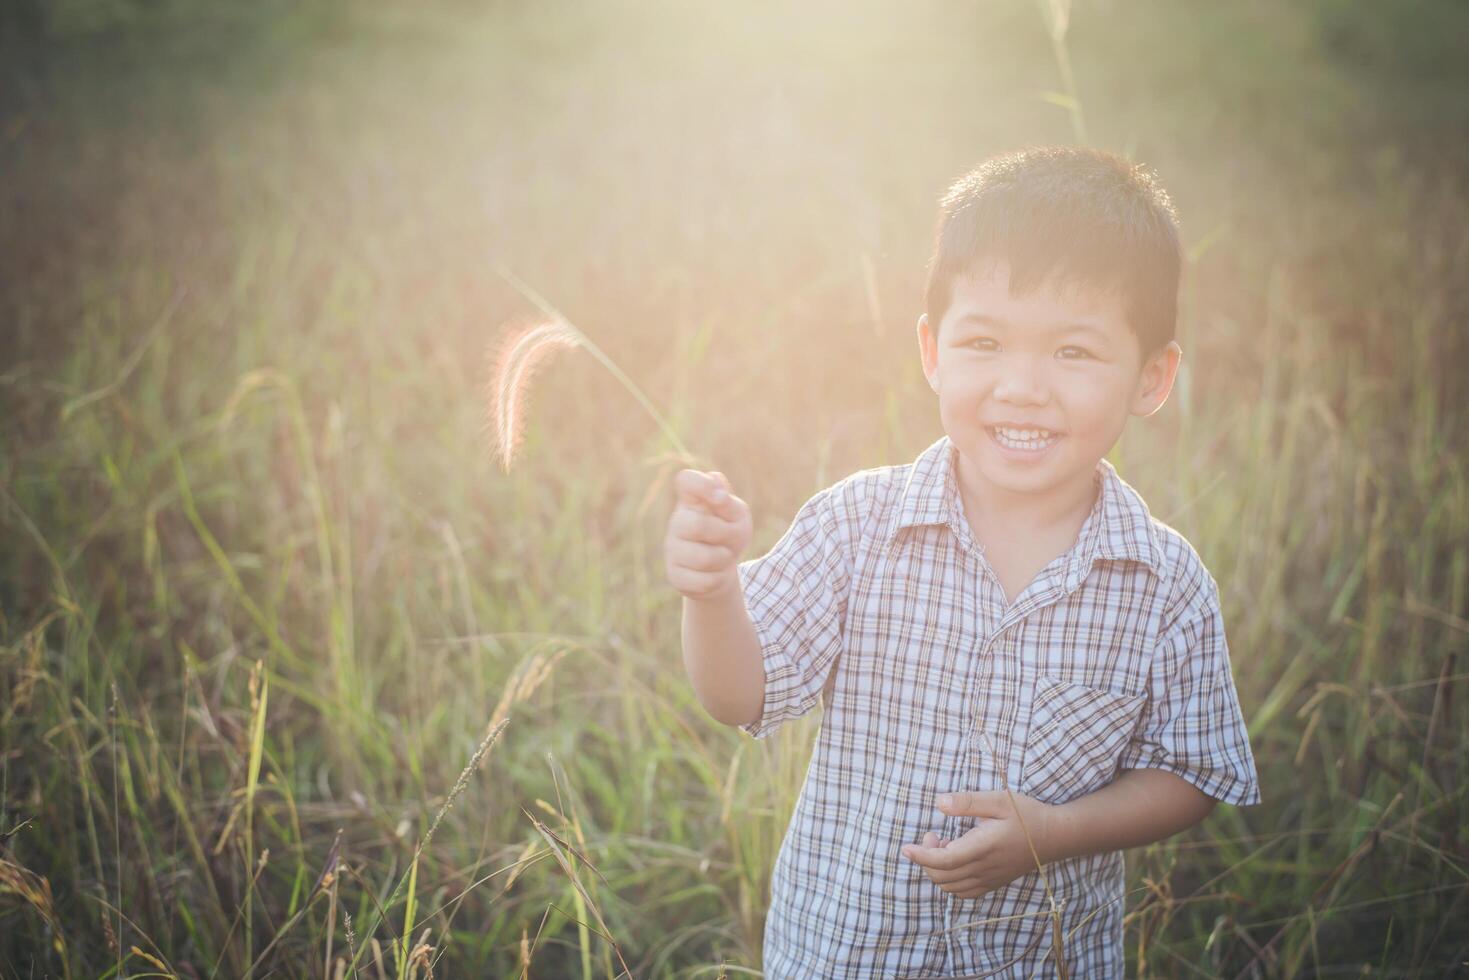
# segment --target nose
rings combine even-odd
[[[1050,388],[1045,367],[1034,358],[1023,355],[1009,358],[993,391],[995,400],[1017,405],[1044,405],[1050,401]]]

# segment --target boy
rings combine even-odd
[[[1123,975],[1123,849],[1161,840],[1201,821],[1217,802],[1257,803],[1256,774],[1230,671],[1216,584],[1184,537],[1158,521],[1104,458],[1130,417],[1156,413],[1169,395],[1181,353],[1174,336],[1181,249],[1172,203],[1150,173],[1109,154],[1077,148],[1041,148],[994,157],[955,184],[943,201],[918,340],[924,372],[936,394],[945,435],[910,464],[858,472],[810,499],[768,555],[736,565],[752,536],[749,511],[721,474],[683,470],[664,548],[668,579],[683,595],[683,657],[695,691],[710,715],[760,738],[823,701],[826,715],[774,872],[763,954],[766,977],[1057,976],[1114,977]]]

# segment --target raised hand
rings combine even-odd
[[[705,599],[720,596],[730,589],[738,589],[737,562],[751,542],[752,524],[749,506],[733,493],[729,483],[722,473],[684,469],[675,476],[676,503],[670,518],[664,542],[666,572],[669,583],[683,595],[691,599]]]

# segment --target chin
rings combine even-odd
[[[983,472],[992,485],[1013,493],[1022,493],[1039,494],[1055,488],[1061,481],[1048,474],[1035,474],[1020,476],[1011,473],[997,472],[993,469],[986,467]]]

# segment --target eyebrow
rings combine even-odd
[[[955,322],[955,330],[967,327],[987,327],[1006,330],[1010,325],[1004,319],[981,313],[966,313]],[[1075,333],[1084,333],[1104,341],[1108,339],[1108,333],[1091,323],[1081,322],[1059,324],[1049,332],[1056,335]]]

